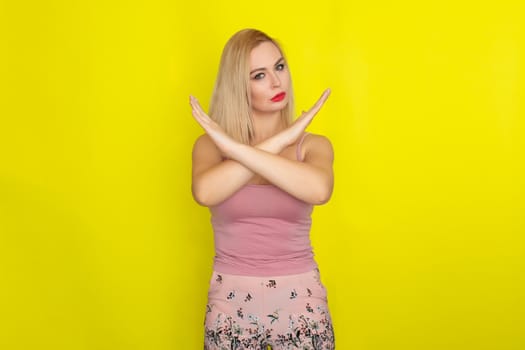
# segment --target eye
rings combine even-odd
[[[285,66],[284,63],[279,63],[281,64],[276,65],[276,70],[280,71],[284,70]]]
[[[258,80],[263,79],[265,75],[265,74],[261,72],[262,73],[259,73],[253,76],[253,79]]]

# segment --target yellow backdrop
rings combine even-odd
[[[223,1],[1,1],[0,10],[0,349],[132,350],[202,349],[204,309],[213,253],[213,243],[208,210],[193,202],[190,191],[191,149],[194,140],[202,131],[191,117],[187,96],[194,93],[207,109],[223,44],[235,31],[247,27],[260,28],[284,43],[292,72],[298,110],[309,108],[327,86],[333,89],[331,97],[308,130],[329,136],[335,148],[335,192],[329,203],[314,210],[312,240],[333,315],[338,349],[369,350],[508,350],[525,348],[525,214],[524,127],[525,11],[521,1],[324,1],[320,3]]]

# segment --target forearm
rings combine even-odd
[[[221,202],[229,197],[248,182],[254,176],[254,172],[235,160],[227,159],[202,173],[193,177],[192,186],[193,195],[197,202],[206,206],[212,206]],[[279,135],[275,135],[259,144],[251,147],[270,154],[279,154],[288,145],[286,140]]]
[[[330,198],[333,186],[333,175],[331,171],[303,162],[288,159],[271,153],[264,150],[244,145],[240,145],[231,151],[231,158],[235,160],[253,173],[257,173],[279,188],[299,199],[312,204],[323,204]]]

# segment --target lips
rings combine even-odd
[[[282,101],[285,98],[286,94],[285,92],[283,92],[276,94],[271,100],[271,101],[276,102]]]

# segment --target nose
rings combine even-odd
[[[281,85],[281,81],[279,76],[274,72],[272,72],[271,75],[271,79],[272,87],[279,87]]]

